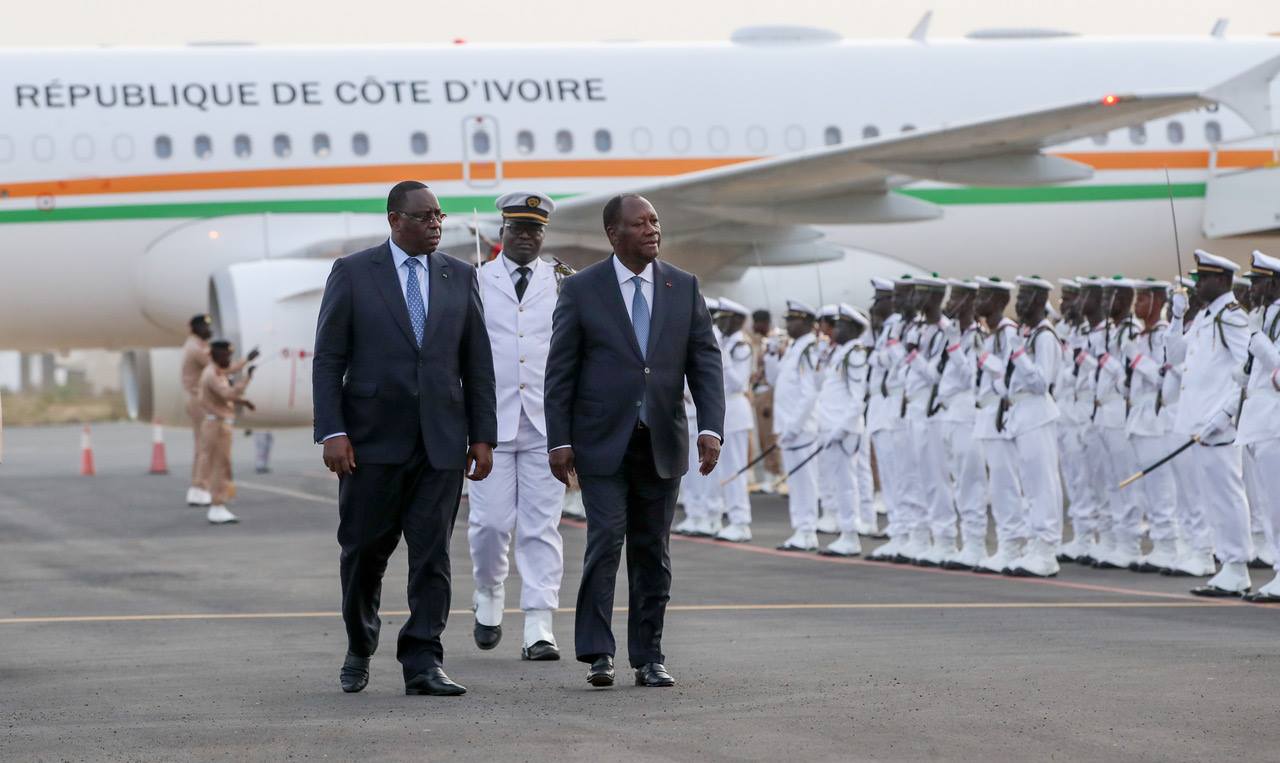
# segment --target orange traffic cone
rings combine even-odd
[[[90,436],[90,426],[85,424],[82,431],[81,444],[82,453],[81,472],[82,476],[95,476],[94,460]]]
[[[153,422],[153,444],[150,469],[149,474],[156,475],[164,475],[168,474],[166,453],[162,426],[158,420]]]

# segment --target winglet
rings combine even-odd
[[[1223,17],[1217,19],[1211,31],[1211,36],[1217,38],[1224,38],[1227,27],[1229,22],[1228,18]]]
[[[926,42],[927,35],[932,16],[932,10],[927,10],[920,19],[909,34],[909,39],[922,43]]]

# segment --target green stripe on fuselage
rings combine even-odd
[[[385,198],[231,201],[69,207],[46,210],[0,210],[0,224],[182,218],[206,218],[253,214],[384,213]],[[1126,185],[1096,185],[1013,187],[1007,188],[975,187],[900,189],[898,193],[941,205],[985,204],[990,205],[1146,200],[1167,198],[1171,188],[1162,184],[1130,184]],[[441,197],[441,204],[446,214],[470,214],[474,210],[492,211],[495,197],[485,195]],[[1171,186],[1174,198],[1202,198],[1205,194],[1205,183],[1180,183]]]

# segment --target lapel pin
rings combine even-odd
[[[665,286],[669,288],[672,287],[672,283],[670,281],[666,281],[668,282],[665,282]]]
[[[450,276],[449,275],[447,270],[443,270],[441,274],[442,278],[446,279]]]

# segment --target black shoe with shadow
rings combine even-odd
[[[418,674],[407,680],[405,686],[405,695],[459,696],[466,693],[466,688],[452,681],[440,667],[435,667]]]
[[[635,670],[635,681],[637,686],[654,687],[670,687],[675,685],[675,681],[662,663],[650,662]]]
[[[343,691],[347,693],[356,693],[361,691],[368,685],[370,657],[362,657],[348,652],[345,658],[344,663],[340,671],[340,683]]]
[[[587,681],[593,686],[603,688],[613,686],[615,681],[615,674],[612,655],[604,655],[599,657],[592,663],[588,674]]]

